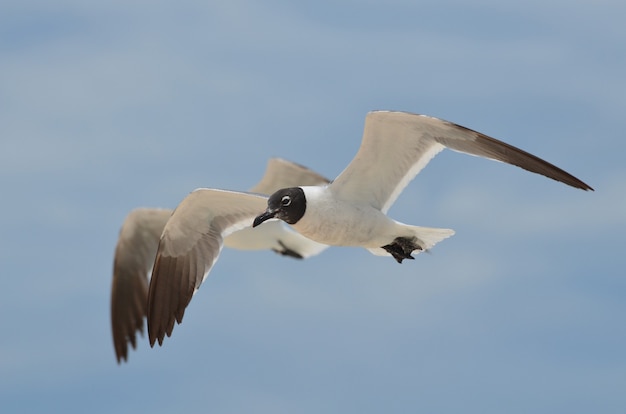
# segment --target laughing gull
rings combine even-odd
[[[172,209],[140,208],[131,211],[127,216],[121,228],[115,251],[111,299],[111,321],[114,346],[118,363],[127,360],[129,344],[135,349],[137,332],[143,333],[144,318],[147,314],[148,280],[147,276],[154,263],[160,237],[166,227],[168,232],[186,231],[186,225],[196,228],[202,228],[195,220],[203,220],[206,215],[210,216],[221,210],[218,202],[215,206],[199,199],[198,203],[185,203],[178,207],[170,223],[166,226],[173,213]],[[243,250],[264,250],[269,249],[283,255],[302,259],[318,254],[328,246],[310,240],[302,236],[280,221],[276,220],[257,229],[247,228],[233,233],[224,239],[224,245],[231,248]],[[249,191],[262,194],[270,194],[283,187],[297,185],[321,185],[329,182],[326,178],[300,165],[278,158],[269,159],[263,179]],[[217,254],[213,260],[217,260]]]
[[[593,190],[590,186],[555,166],[533,155],[483,134],[447,121],[427,116],[402,112],[377,111],[367,114],[361,146],[353,160],[333,182],[327,185],[303,186],[280,189],[269,197],[253,194],[211,189],[198,189],[188,197],[195,198],[223,200],[223,211],[192,236],[183,233],[163,235],[149,289],[148,314],[148,329],[151,346],[157,340],[161,345],[165,335],[170,336],[175,322],[181,322],[186,306],[204,272],[211,267],[213,254],[221,245],[221,237],[234,228],[252,223],[255,228],[270,219],[279,219],[289,224],[302,235],[323,244],[339,246],[360,246],[377,255],[392,255],[399,264],[404,259],[413,259],[412,252],[418,253],[430,249],[438,242],[454,234],[453,230],[406,225],[389,218],[386,213],[403,189],[435,155],[447,147],[455,151],[508,163],[584,190]]]

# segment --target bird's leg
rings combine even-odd
[[[417,250],[424,250],[418,243],[416,237],[406,238],[408,237],[396,237],[393,242],[389,244],[381,247],[384,249],[394,257],[398,263],[402,263],[402,259],[409,259],[413,260],[415,258],[411,254],[412,251]]]
[[[298,259],[303,259],[303,256],[295,251],[287,247],[286,246],[282,241],[278,240],[278,242],[283,249],[284,250],[275,249],[271,249],[275,252],[282,255]]]

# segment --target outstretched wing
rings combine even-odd
[[[233,232],[250,225],[257,214],[265,209],[268,197],[256,194],[212,189],[197,189],[188,195],[175,210],[165,227],[158,247],[148,294],[148,332],[151,346],[158,340],[161,345],[165,335],[171,336],[175,321],[181,322],[186,308],[194,294],[218,258],[223,245],[224,238]]]
[[[127,360],[129,342],[135,349],[137,332],[143,334],[144,318],[147,312],[148,274],[152,268],[158,247],[159,239],[172,210],[139,208],[130,212],[123,223],[115,250],[111,296],[111,322],[114,346],[118,363]]]
[[[423,169],[434,156],[446,147],[456,151],[508,163],[584,190],[593,190],[587,184],[561,169],[527,152],[478,132],[444,120],[427,116],[402,112],[375,111],[367,114],[361,146],[353,160],[329,187],[337,197],[351,201],[368,203],[384,212],[386,212],[409,182]]]

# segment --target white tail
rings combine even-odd
[[[402,225],[402,229],[406,232],[403,236],[409,234],[415,236],[422,243],[420,243],[423,247],[423,251],[427,251],[439,242],[455,234],[454,230],[449,229],[422,227],[416,226]],[[372,254],[382,256],[389,256],[390,254],[385,250],[381,248],[367,248]],[[417,254],[421,252],[420,250],[415,250],[412,254]]]

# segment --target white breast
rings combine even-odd
[[[307,203],[305,214],[293,227],[299,232],[305,236],[320,243],[339,246],[379,247],[389,242],[389,238],[392,234],[397,224],[379,210],[367,204],[358,204],[336,199],[328,187],[303,187]]]

